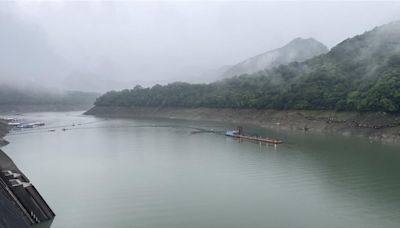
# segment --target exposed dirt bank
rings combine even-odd
[[[251,124],[270,129],[295,130],[299,131],[322,132],[326,132],[344,135],[350,135],[365,136],[375,140],[380,140],[384,142],[391,142],[400,143],[400,116],[380,112],[376,113],[339,112],[319,111],[277,111],[273,110],[229,109],[195,108],[160,108],[138,107],[93,107],[84,114],[109,117],[151,117],[194,120],[201,120],[222,121],[243,124]]]

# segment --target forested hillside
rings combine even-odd
[[[132,90],[114,91],[109,92],[96,99],[95,106],[129,106],[172,107],[203,107],[236,108],[274,109],[285,110],[331,110],[400,112],[400,22],[395,22],[378,27],[361,35],[345,40],[333,48],[327,53],[301,63],[295,62],[251,75],[242,75],[209,84],[191,84],[178,82],[164,86],[156,85],[151,88],[144,88],[137,86]]]

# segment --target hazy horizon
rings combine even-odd
[[[125,1],[7,1],[0,3],[0,28],[3,33],[0,39],[0,83],[14,83],[22,85],[34,84],[65,89],[103,92],[112,89],[131,88],[136,84],[148,86],[176,81],[197,82],[207,82],[217,79],[219,69],[272,49],[279,48],[297,37],[314,38],[331,48],[345,39],[372,29],[377,26],[400,19],[400,2],[297,2],[225,1],[211,2],[156,1],[148,2]]]

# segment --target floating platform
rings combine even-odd
[[[284,142],[280,140],[263,137],[255,136],[249,136],[242,134],[242,131],[240,127],[239,130],[235,130],[227,131],[225,132],[225,136],[232,137],[240,139],[243,139],[256,142],[272,144],[277,145],[277,144],[281,144]]]
[[[32,128],[36,127],[45,126],[45,123],[43,122],[33,122],[35,123],[30,123],[20,124],[15,127],[19,128]]]

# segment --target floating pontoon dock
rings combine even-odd
[[[233,138],[243,139],[256,142],[272,144],[281,144],[284,142],[280,140],[263,137],[255,136],[248,136],[243,134],[242,132],[242,128],[238,126],[238,130],[234,130],[228,131],[225,132],[225,135],[229,137],[235,137]]]

